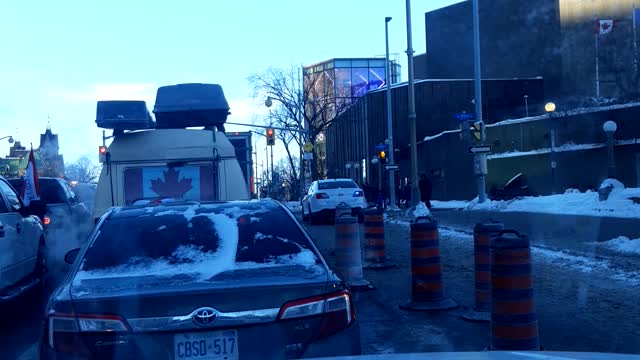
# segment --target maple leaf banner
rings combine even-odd
[[[126,169],[124,174],[125,186],[125,200],[126,204],[131,204],[137,200],[144,199],[170,198],[178,200],[208,201],[215,200],[215,187],[213,166],[209,165],[193,166],[194,165],[175,168],[161,167],[157,166],[151,167],[142,167]]]

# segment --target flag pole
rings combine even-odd
[[[638,23],[636,5],[634,0],[633,9],[633,48],[634,54],[633,52],[634,66],[634,73],[637,74],[638,72],[638,58],[640,54],[638,54],[637,43],[637,29]]]
[[[599,69],[599,38],[599,32],[595,34],[595,64],[595,69],[596,75],[595,73],[596,83],[596,97],[599,98],[600,96],[600,90]]]

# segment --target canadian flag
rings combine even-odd
[[[599,29],[597,34],[602,35],[607,34],[611,32],[614,26],[614,20],[599,20],[598,25]]]
[[[35,160],[34,156],[33,147],[30,152],[25,175],[24,179],[23,194],[23,200],[25,205],[28,206],[32,200],[39,200],[39,189],[38,174]]]

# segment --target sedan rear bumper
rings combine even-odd
[[[329,337],[315,341],[308,345],[301,358],[316,358],[342,356],[361,355],[361,347],[359,323],[356,321],[347,328],[340,332]]]

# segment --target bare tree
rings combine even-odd
[[[250,84],[253,88],[253,98],[272,98],[277,106],[270,116],[274,126],[290,129],[281,132],[280,138],[285,146],[291,166],[295,168],[289,145],[294,141],[301,148],[306,140],[315,145],[317,135],[326,130],[338,113],[350,103],[342,101],[338,104],[332,81],[325,81],[327,76],[324,72],[305,74],[303,80],[299,67],[291,65],[288,69],[276,68],[271,67],[263,72],[251,75],[248,79]],[[319,174],[315,166],[311,166],[315,171],[312,177],[317,178]],[[306,136],[301,136],[302,132]]]
[[[88,157],[85,156],[78,159],[75,163],[71,164],[67,164],[65,174],[70,180],[74,180],[80,183],[89,183],[93,182],[98,178],[99,172],[99,167],[91,161]]]

